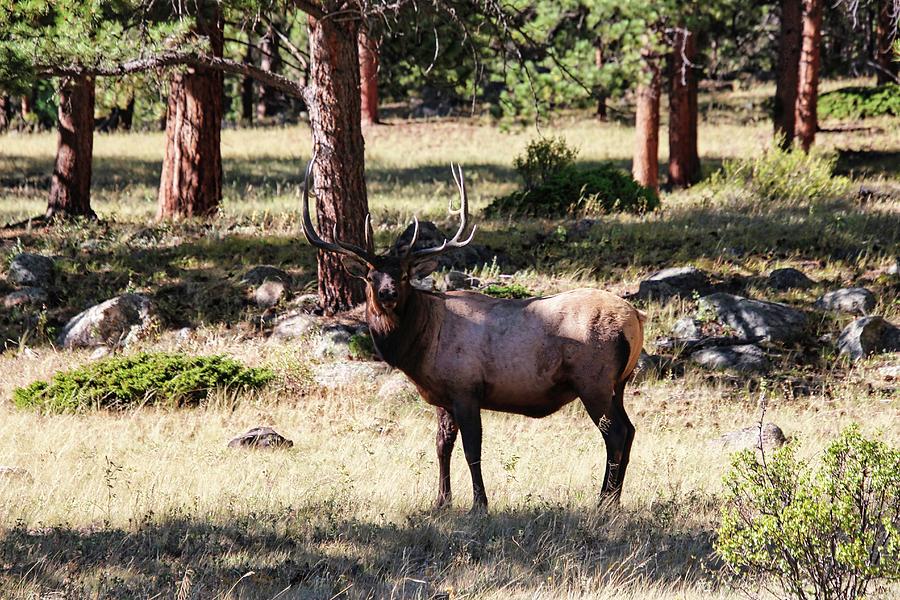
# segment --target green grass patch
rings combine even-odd
[[[847,87],[821,95],[818,100],[818,113],[821,118],[846,119],[862,119],[883,116],[900,116],[900,85],[893,83],[890,83],[875,87]]]
[[[537,296],[534,292],[522,285],[513,283],[508,285],[492,284],[480,291],[486,295],[498,298],[513,299],[523,299]]]
[[[274,372],[264,368],[247,368],[239,362],[222,356],[189,356],[165,353],[143,353],[132,356],[108,358],[76,369],[55,374],[50,381],[39,380],[26,387],[17,388],[13,394],[13,403],[20,408],[33,408],[48,412],[71,412],[88,409],[122,409],[147,404],[170,406],[192,405],[203,402],[214,389],[226,389],[243,391],[262,388],[274,378]]]

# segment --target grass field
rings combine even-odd
[[[102,223],[0,231],[0,254],[4,259],[24,249],[58,257],[60,288],[40,315],[6,312],[0,318],[0,465],[26,469],[28,476],[0,475],[0,598],[635,598],[730,598],[742,595],[731,587],[712,548],[729,454],[709,443],[730,430],[755,424],[765,399],[767,417],[800,443],[802,456],[812,457],[851,421],[900,445],[898,382],[885,368],[897,364],[897,354],[878,356],[854,365],[838,360],[827,344],[812,358],[787,353],[769,380],[714,374],[689,367],[683,377],[644,381],[626,391],[626,406],[638,430],[620,509],[596,506],[605,460],[602,439],[578,402],[543,420],[486,413],[484,469],[491,509],[487,517],[467,515],[472,487],[459,449],[453,463],[454,508],[431,512],[437,485],[433,411],[416,397],[379,397],[379,378],[349,378],[335,389],[318,384],[315,375],[336,360],[318,357],[313,339],[281,343],[267,336],[266,314],[249,303],[238,278],[250,265],[275,264],[293,274],[300,290],[314,285],[314,255],[297,234],[297,191],[309,144],[308,129],[227,130],[223,135],[226,200],[222,214],[210,223],[152,224],[163,139],[159,134],[97,135],[95,142],[94,206]],[[866,285],[879,297],[875,312],[900,323],[900,285],[885,270],[900,254],[900,122],[824,123],[817,140],[821,151],[838,153],[837,171],[852,177],[848,193],[814,203],[764,202],[739,189],[705,186],[663,195],[663,209],[651,215],[606,215],[581,240],[562,236],[571,221],[482,220],[477,211],[517,185],[512,159],[536,133],[532,130],[508,133],[471,120],[396,123],[366,130],[369,200],[381,244],[390,243],[414,213],[447,225],[446,202],[453,192],[448,162],[462,162],[470,178],[478,241],[504,255],[501,270],[540,294],[586,285],[630,293],[641,278],[660,268],[694,263],[725,282],[741,277],[746,294],[808,307],[821,292],[851,284]],[[215,396],[202,408],[48,415],[16,410],[9,401],[15,387],[89,361],[91,352],[57,350],[50,342],[57,328],[84,307],[125,291],[145,292],[158,303],[165,328],[135,349],[227,354],[277,371],[277,382],[259,393]],[[770,140],[770,125],[758,110],[765,88],[707,96],[699,146],[707,174],[727,160],[759,155]],[[52,134],[0,136],[0,223],[43,212],[56,139]],[[573,118],[543,128],[580,148],[580,160],[629,163],[633,128]],[[258,425],[271,425],[296,443],[291,450],[246,453],[224,447],[231,437]],[[641,304],[648,313],[647,345],[694,308],[694,300]],[[772,268],[797,266],[819,283],[803,292],[773,293],[759,282]],[[815,335],[834,334],[853,317],[816,314]]]

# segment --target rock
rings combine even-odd
[[[470,244],[464,247],[452,250],[438,257],[437,261],[439,269],[464,269],[491,262],[495,254],[483,246],[476,244]],[[414,250],[423,249],[439,246],[447,239],[453,236],[448,236],[443,232],[431,221],[420,221],[418,238]],[[390,254],[399,255],[404,253],[412,240],[414,225],[410,224],[397,239],[390,250]]]
[[[286,318],[277,323],[272,332],[272,337],[281,340],[287,340],[299,338],[304,336],[318,327],[319,321],[317,317],[313,315],[301,313]]]
[[[109,356],[110,352],[109,348],[105,346],[98,346],[93,351],[90,356],[90,360],[99,360]]]
[[[45,304],[48,300],[48,294],[43,288],[37,287],[25,287],[21,289],[10,293],[5,296],[3,300],[3,306],[6,308],[12,308],[21,306],[38,305]]]
[[[702,337],[702,322],[691,317],[684,317],[675,322],[672,329],[672,336],[679,339],[696,339]]]
[[[20,467],[6,466],[0,466],[0,478],[21,479],[29,482],[33,482],[33,478],[28,470]]]
[[[816,283],[808,277],[802,272],[794,268],[780,268],[772,271],[768,276],[767,283],[769,287],[778,290],[801,289],[807,289]]]
[[[887,268],[887,273],[891,275],[900,275],[900,257],[896,257],[893,261]]]
[[[693,266],[686,266],[664,269],[655,273],[648,278],[640,282],[638,297],[644,299],[656,298],[664,300],[675,296],[690,297],[695,291],[700,292],[707,291],[710,286],[709,276],[704,272]]]
[[[361,362],[334,362],[320,364],[315,367],[313,377],[316,384],[322,388],[333,389],[354,385],[366,384],[373,385],[379,376],[387,372],[389,367],[383,363]]]
[[[233,439],[228,443],[228,447],[233,448],[265,448],[269,449],[282,448],[289,448],[293,446],[293,442],[279,434],[273,429],[269,427],[256,427],[241,435]]]
[[[67,348],[92,347],[104,345],[109,347],[126,346],[150,330],[155,321],[155,309],[152,302],[147,297],[137,294],[123,294],[87,309],[70,320],[61,333],[57,342],[60,347]]]
[[[868,290],[864,288],[845,288],[829,292],[820,297],[815,303],[815,307],[821,310],[825,310],[855,314],[860,314],[865,315],[875,308],[876,300],[874,295]]]
[[[476,287],[480,284],[479,280],[463,272],[455,270],[451,270],[446,273],[439,275],[435,286],[437,290],[444,292],[458,290],[467,290]]]
[[[743,345],[711,347],[698,350],[690,355],[691,361],[705,368],[717,370],[734,371],[740,373],[763,373],[769,370],[770,363],[764,351],[756,345],[747,344]]]
[[[879,316],[871,316],[856,319],[841,331],[837,344],[840,354],[847,354],[854,361],[876,353],[900,351],[900,328],[887,321]]]
[[[883,377],[888,380],[900,380],[900,365],[886,365],[878,368],[877,372]]]
[[[410,381],[406,375],[399,371],[395,371],[383,380],[377,392],[377,398],[382,401],[405,401],[418,399],[419,394],[414,384]]]
[[[709,310],[715,312],[718,321],[730,327],[744,337],[764,336],[774,341],[791,342],[803,336],[807,321],[805,314],[784,304],[750,299],[725,293],[716,293],[701,298],[699,304],[701,310]]]
[[[632,383],[640,383],[649,379],[655,379],[661,376],[662,357],[655,355],[651,355],[642,349],[636,366]]]
[[[423,278],[415,278],[411,279],[411,283],[412,287],[421,291],[433,291],[436,287],[436,283],[434,278],[431,274]]]
[[[318,358],[343,358],[348,356],[350,352],[349,347],[351,337],[358,332],[354,329],[338,324],[325,326],[321,331],[321,335],[314,349],[314,355]]]
[[[32,286],[46,288],[52,286],[55,268],[54,261],[46,256],[29,253],[21,253],[14,257],[9,266],[7,278],[13,285]]]
[[[257,287],[254,293],[254,300],[257,306],[261,308],[269,308],[276,305],[281,299],[285,297],[286,291],[285,282],[269,280],[264,282]]]
[[[776,425],[772,423],[764,423],[761,433],[759,425],[749,427],[727,433],[712,442],[712,445],[732,451],[738,451],[748,449],[761,449],[765,452],[771,452],[786,444],[787,440],[782,430]]]
[[[279,268],[269,265],[261,265],[252,268],[243,275],[240,281],[241,284],[252,286],[259,286],[267,281],[274,281],[283,283],[289,286],[291,282],[291,278],[289,274]]]

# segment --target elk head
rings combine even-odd
[[[438,256],[453,249],[464,247],[472,241],[476,229],[474,225],[467,239],[461,239],[468,226],[468,201],[462,168],[451,164],[451,170],[460,195],[460,209],[454,209],[451,200],[449,204],[450,215],[460,215],[460,225],[455,235],[437,247],[415,250],[419,232],[419,222],[415,216],[413,220],[414,229],[410,243],[400,255],[376,255],[370,213],[365,218],[365,248],[338,239],[336,224],[332,233],[333,242],[327,242],[316,233],[311,220],[309,206],[309,181],[313,160],[306,167],[303,191],[303,209],[302,224],[304,235],[311,245],[322,250],[341,254],[344,267],[350,274],[365,281],[366,286],[367,310],[374,316],[393,321],[401,314],[412,291],[410,278],[430,273],[436,269]]]

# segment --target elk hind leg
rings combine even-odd
[[[436,444],[439,467],[439,489],[434,508],[442,508],[448,506],[451,501],[450,465],[452,453],[458,433],[458,427],[452,414],[448,410],[438,407],[436,410],[438,418],[438,427],[436,439]]]
[[[606,465],[603,484],[601,488],[601,500],[618,502],[626,470],[629,462],[630,452],[635,433],[635,429],[627,415],[623,403],[625,382],[616,383],[613,393],[596,393],[582,397],[582,401],[592,420],[600,431],[604,439],[607,455]]]

